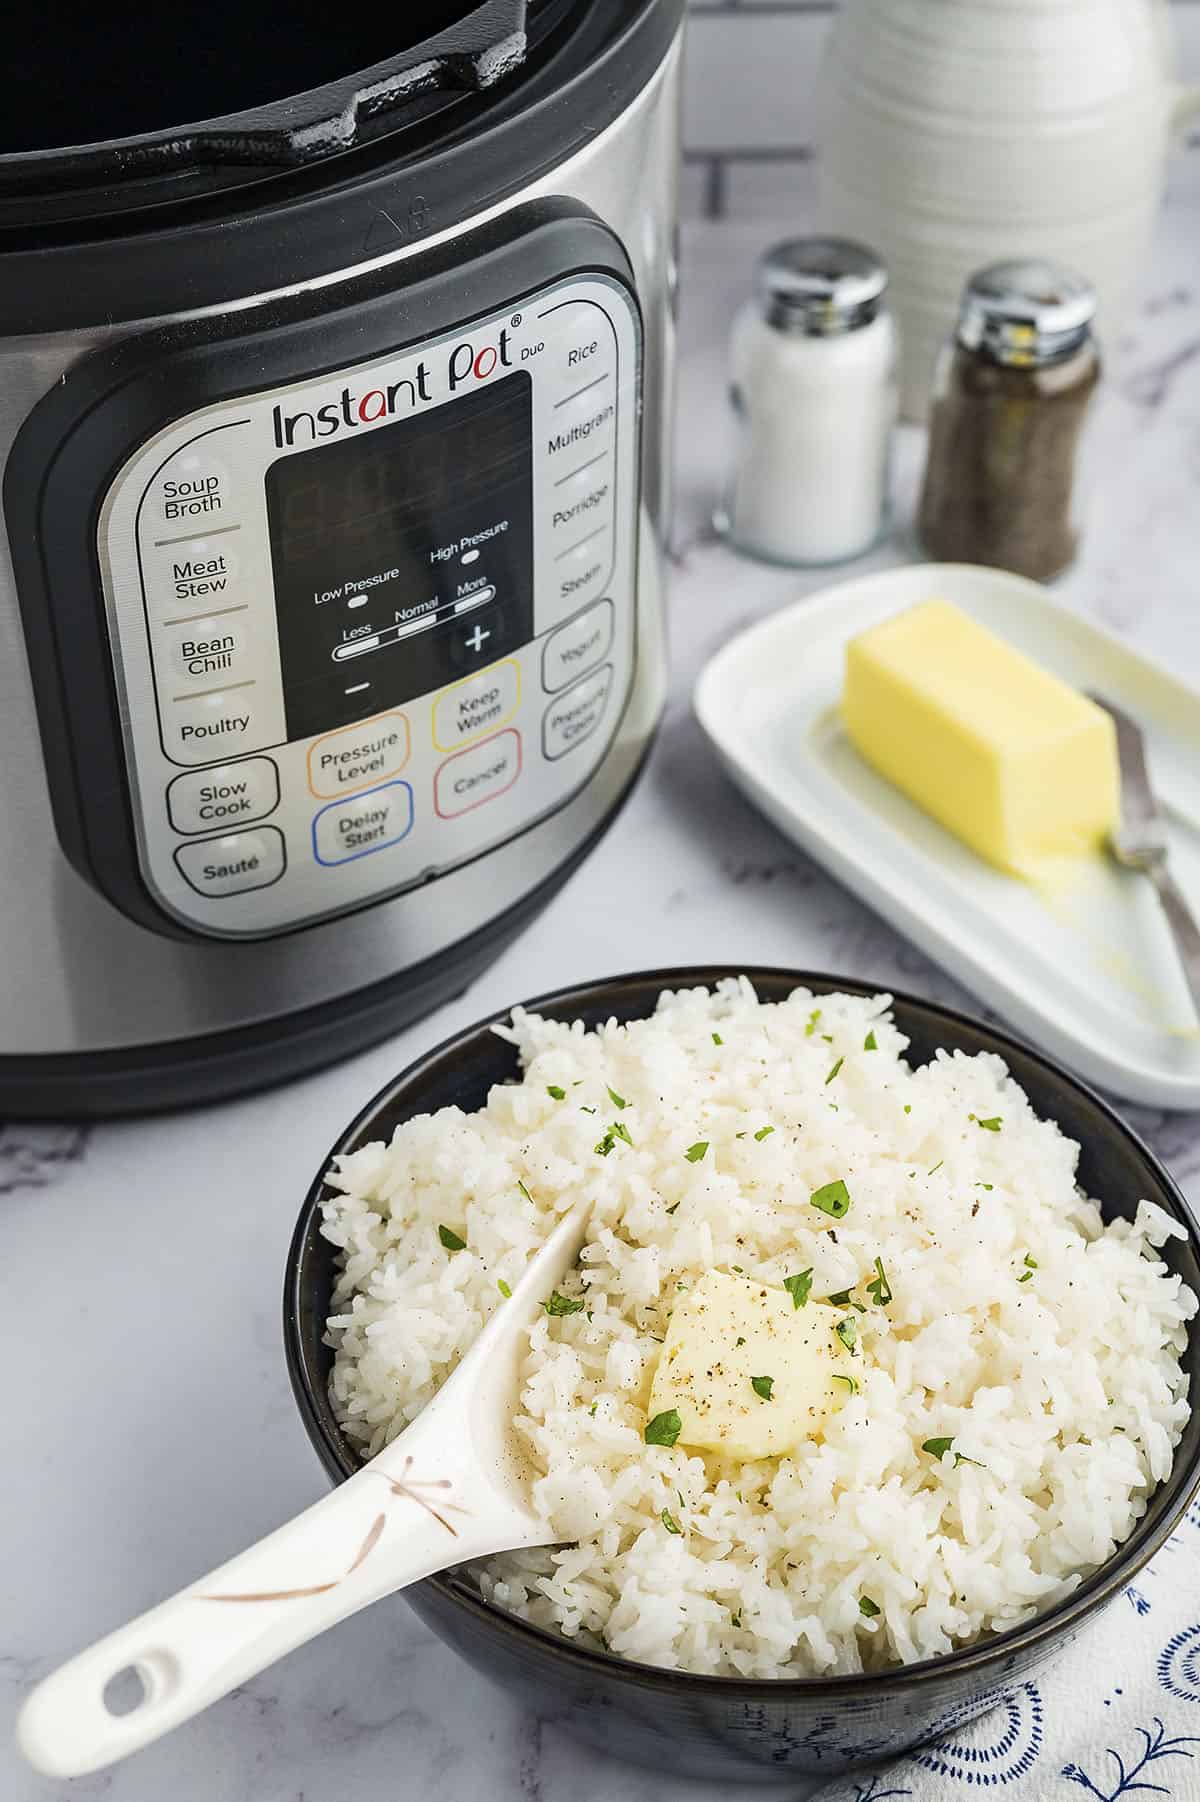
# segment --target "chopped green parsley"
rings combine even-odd
[[[762,1400],[771,1401],[774,1377],[764,1375],[751,1377],[751,1385],[754,1391]]]
[[[682,1429],[682,1423],[678,1410],[670,1409],[660,1413],[647,1422],[644,1432],[644,1439],[647,1444],[674,1447]]]
[[[556,1085],[547,1085],[547,1094],[556,1101],[560,1101],[566,1098],[566,1090],[560,1086]]]
[[[757,1130],[753,1135],[756,1142],[762,1142],[775,1131],[773,1125],[767,1125]]]
[[[517,1185],[519,1191],[525,1199],[532,1203],[534,1198],[526,1185],[522,1180],[518,1180]]]
[[[877,1039],[873,1028],[867,1034],[864,1040],[863,1050],[867,1051],[873,1051],[878,1049]]]
[[[885,1307],[893,1301],[893,1293],[882,1264],[881,1258],[877,1256],[874,1261],[876,1276],[868,1281],[867,1289],[878,1306]]]
[[[810,1038],[815,1032],[818,1024],[822,1016],[822,1010],[818,1008],[811,1013],[807,1022],[805,1030],[805,1035]]]
[[[881,1611],[879,1606],[870,1596],[864,1595],[859,1599],[859,1611],[865,1618],[873,1618],[879,1615]]]
[[[859,1384],[857,1378],[848,1374],[834,1373],[831,1380],[845,1385],[851,1394],[859,1394]]]
[[[847,1186],[843,1179],[836,1179],[812,1192],[810,1196],[810,1203],[821,1211],[832,1217],[841,1219],[848,1212],[851,1200]]]
[[[620,1096],[611,1086],[607,1086],[607,1093],[612,1102],[619,1110],[623,1110],[629,1105],[626,1099]]]
[[[825,1079],[825,1085],[828,1086],[836,1078],[843,1066],[844,1062],[844,1057],[839,1057],[832,1066]]]
[[[662,1523],[668,1532],[674,1535],[681,1535],[683,1530],[676,1519],[665,1507],[661,1514]]]
[[[857,1343],[858,1333],[857,1326],[851,1317],[847,1317],[837,1323],[834,1330],[838,1338],[847,1350],[853,1352]]]
[[[497,1287],[501,1295],[506,1299],[510,1299],[512,1294],[511,1286],[502,1278],[497,1280]]]
[[[986,1118],[980,1118],[971,1113],[968,1118],[977,1124],[981,1129],[993,1132],[999,1132],[1002,1127],[1002,1117],[998,1115]]]
[[[783,1287],[791,1294],[794,1309],[798,1309],[807,1303],[812,1288],[813,1276],[812,1267],[784,1279]]]
[[[694,1163],[703,1160],[709,1148],[709,1141],[696,1141],[684,1153],[685,1158],[690,1162]]]
[[[466,1248],[466,1241],[448,1226],[439,1224],[438,1235],[441,1243],[449,1252],[454,1253]]]
[[[930,1438],[922,1443],[922,1449],[941,1462],[947,1452],[953,1451],[954,1443],[953,1437]],[[979,1462],[954,1451],[954,1469],[964,1463],[971,1464],[983,1469]]]
[[[714,1031],[711,1036],[713,1044],[718,1047],[723,1045],[723,1039],[719,1032]]]
[[[572,1299],[564,1296],[555,1290],[543,1306],[549,1317],[560,1317],[572,1315],[583,1311],[585,1307],[585,1301],[581,1299]]]

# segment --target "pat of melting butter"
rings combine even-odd
[[[983,858],[1012,873],[1033,878],[1046,859],[1075,856],[1098,848],[1117,820],[1119,794],[1115,728],[1106,712],[949,603],[931,599],[852,638],[848,646],[842,709],[848,734],[863,758]]]
[[[710,1270],[675,1306],[651,1387],[649,1416],[675,1409],[681,1420],[680,1443],[746,1460],[781,1454],[815,1434],[848,1393],[848,1385],[834,1382],[835,1373],[851,1374],[852,1362],[833,1330],[841,1315],[817,1301],[796,1309],[790,1292],[737,1276]]]

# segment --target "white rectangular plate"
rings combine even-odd
[[[918,565],[875,574],[820,591],[737,636],[707,664],[694,691],[697,716],[734,780],[776,825],[1042,1049],[1118,1095],[1164,1108],[1200,1107],[1200,1027],[1150,882],[1100,856],[1086,862],[1062,894],[1051,898],[985,864],[864,763],[847,740],[838,713],[846,641],[861,630],[914,603],[937,596],[950,601],[1077,688],[1096,690],[1130,711],[1146,731],[1152,779],[1169,818],[1172,867],[1200,911],[1200,694],[1057,603],[1038,585],[999,571],[964,565]]]

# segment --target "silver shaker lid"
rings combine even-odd
[[[1098,303],[1094,288],[1084,277],[1068,269],[1045,261],[1031,259],[998,262],[974,273],[965,286],[956,336],[968,350],[981,348],[998,361],[1015,366],[1032,366],[1052,361],[1076,348],[1086,337]]]
[[[761,258],[756,273],[757,290],[767,323],[781,331],[820,336],[844,333],[866,325],[876,316],[889,281],[884,263],[873,251],[854,241],[839,238],[813,237],[788,240],[772,246]]]

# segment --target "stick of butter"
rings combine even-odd
[[[677,1410],[681,1421],[680,1440],[686,1446],[746,1459],[780,1455],[817,1432],[848,1392],[832,1379],[853,1367],[834,1331],[841,1315],[817,1301],[797,1310],[789,1291],[738,1276],[709,1270],[674,1308],[652,1384],[648,1414]]]
[[[851,741],[870,764],[982,857],[1015,875],[1032,876],[1043,859],[1084,854],[1100,845],[1117,821],[1119,792],[1115,731],[1110,715],[952,605],[932,599],[883,622],[848,643],[842,712]]]

